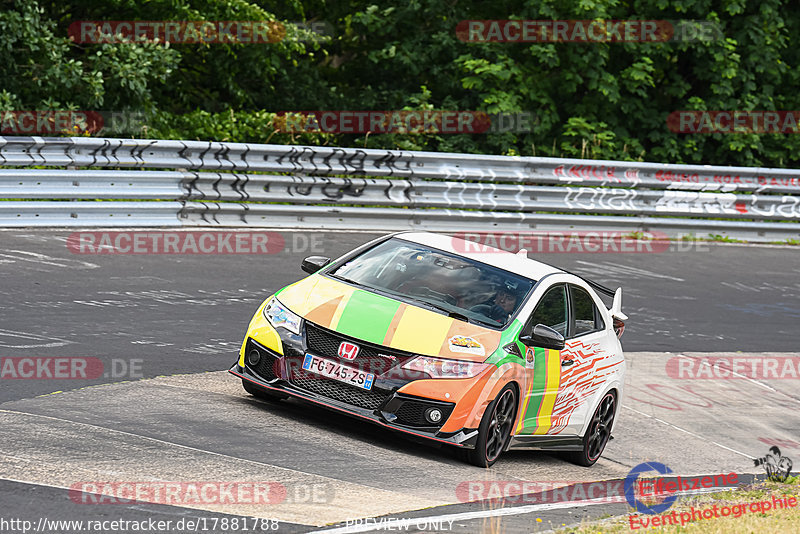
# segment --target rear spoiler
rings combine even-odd
[[[591,280],[578,276],[583,280],[591,287],[597,291],[607,295],[613,298],[612,305],[610,311],[612,318],[622,321],[626,321],[629,317],[621,311],[622,303],[622,288],[618,287],[615,291],[609,288]]]
[[[622,289],[623,288],[619,287],[614,294],[612,306],[610,312],[613,318],[622,321],[626,321],[629,317],[621,311],[622,303]]]

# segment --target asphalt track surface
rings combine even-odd
[[[664,253],[546,254],[537,257],[610,286],[624,286],[624,311],[630,316],[623,340],[629,365],[623,406],[614,436],[600,461],[590,469],[576,467],[555,455],[533,452],[508,452],[492,469],[480,470],[457,461],[449,450],[412,442],[393,433],[297,402],[267,403],[248,396],[234,377],[224,372],[234,360],[248,320],[261,301],[277,289],[302,277],[299,261],[309,254],[336,256],[374,237],[365,233],[284,233],[286,249],[271,255],[78,255],[64,245],[70,230],[0,231],[0,284],[0,358],[63,356],[96,358],[103,365],[94,380],[0,378],[0,519],[150,519],[204,519],[207,531],[225,531],[211,520],[238,516],[278,519],[280,532],[363,531],[365,518],[375,518],[372,526],[406,525],[406,531],[535,532],[606,514],[626,514],[624,501],[544,503],[532,497],[500,502],[466,502],[461,488],[468,482],[528,482],[569,486],[577,482],[622,479],[632,467],[644,461],[662,461],[679,474],[758,473],[751,460],[764,454],[770,443],[781,443],[787,456],[800,455],[800,401],[795,380],[681,380],[665,372],[667,362],[695,361],[712,353],[758,358],[793,355],[800,311],[800,248],[683,243]],[[212,504],[175,506],[149,503],[92,505],[64,489],[85,481],[156,481],[269,481],[281,483],[288,493],[281,503],[267,506]]]

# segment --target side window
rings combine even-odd
[[[593,300],[587,291],[577,286],[572,285],[570,286],[575,323],[573,336],[577,336],[583,334],[603,329],[604,326],[602,318]]]
[[[533,312],[528,328],[530,331],[536,324],[543,324],[552,328],[561,334],[566,338],[568,320],[567,311],[566,288],[564,285],[559,285],[548,290],[544,295]]]

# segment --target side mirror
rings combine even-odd
[[[315,273],[330,263],[331,259],[327,257],[319,256],[309,256],[302,260],[301,266],[302,270],[310,274],[314,274]]]
[[[537,324],[534,328],[532,334],[520,336],[519,340],[528,347],[537,347],[558,350],[562,350],[565,346],[565,342],[564,338],[560,333],[545,325],[541,324]]]

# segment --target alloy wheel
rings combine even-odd
[[[587,455],[590,460],[595,460],[599,457],[610,437],[612,423],[614,418],[615,406],[614,396],[610,392],[604,398],[596,410],[589,427],[589,433],[587,437]]]
[[[510,435],[511,428],[514,422],[514,416],[516,408],[515,396],[513,390],[507,389],[495,404],[493,413],[487,429],[486,450],[486,457],[488,462],[493,462],[502,452]]]

